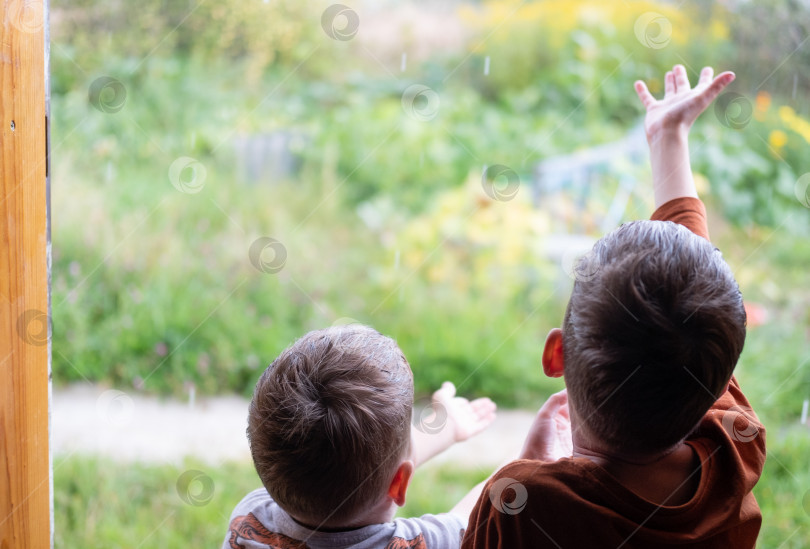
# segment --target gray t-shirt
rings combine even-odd
[[[398,518],[386,523],[371,525],[345,532],[323,532],[312,530],[296,522],[272,500],[266,489],[260,488],[248,494],[236,507],[230,517],[229,530],[222,545],[222,549],[349,549],[431,549],[458,548],[466,526],[466,520],[462,516],[450,513],[435,515],[424,515],[418,518]]]

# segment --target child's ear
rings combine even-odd
[[[408,460],[401,463],[394,475],[388,490],[388,495],[398,506],[402,507],[405,503],[405,497],[408,486],[414,470],[414,465],[412,461]]]
[[[543,369],[546,376],[551,377],[559,377],[563,376],[564,370],[564,361],[562,341],[562,331],[558,328],[554,328],[549,333],[546,340],[542,358]]]

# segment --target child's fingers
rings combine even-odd
[[[698,114],[704,110],[720,93],[723,89],[735,79],[734,72],[726,71],[717,76],[705,90],[701,92],[693,108],[697,110]]]
[[[473,415],[480,419],[478,420],[489,418],[494,419],[497,408],[494,402],[487,398],[480,398],[470,402],[470,409]]]
[[[566,406],[568,401],[567,391],[565,389],[557,393],[551,395],[539,410],[538,416],[541,416],[550,418],[555,416],[559,411],[562,406]]]
[[[559,415],[563,417],[568,420],[570,420],[570,412],[569,408],[568,403],[566,403],[560,407],[558,411]]]
[[[641,102],[644,107],[648,108],[656,102],[654,98],[649,91],[645,83],[639,80],[635,82],[634,87]]]
[[[682,64],[678,64],[673,67],[672,73],[674,77],[675,89],[675,93],[686,91],[690,90],[690,85],[688,80],[688,76],[685,68]]]
[[[452,399],[456,393],[456,389],[453,383],[448,381],[445,381],[440,388],[433,395],[433,400],[438,401],[444,401]]]
[[[493,410],[498,409],[496,405],[492,400],[487,397],[481,397],[470,402],[470,404],[474,409],[487,410]]]
[[[489,425],[494,421],[496,417],[496,413],[494,409],[489,409],[489,410],[476,416],[479,424],[483,428]]]
[[[713,83],[720,81],[722,82],[722,86],[721,90],[726,86],[735,80],[736,76],[734,72],[730,71],[725,71],[715,77]]]
[[[669,96],[675,92],[675,83],[674,76],[672,71],[668,71],[665,75],[665,98],[669,97]]]
[[[495,420],[496,414],[496,405],[489,398],[480,398],[470,403],[470,407],[475,423],[475,425],[473,429],[475,433],[479,432],[490,425]]]
[[[714,73],[713,68],[707,66],[702,69],[699,78],[698,85],[708,85],[712,80]]]

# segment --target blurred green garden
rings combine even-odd
[[[631,84],[640,77],[659,95],[665,69],[684,63],[693,82],[704,64],[739,74],[725,99],[704,114],[692,132],[693,167],[710,211],[710,229],[762,322],[752,323],[738,370],[739,380],[768,429],[769,459],[756,493],[765,516],[760,547],[810,546],[810,431],[798,421],[810,390],[808,350],[810,292],[807,288],[810,164],[810,50],[801,47],[810,32],[808,7],[797,0],[707,3],[559,1],[427,2],[369,2],[331,11],[330,3],[307,0],[221,2],[58,0],[51,3],[51,110],[53,273],[53,378],[56,386],[88,381],[130,391],[182,397],[192,385],[201,394],[250,393],[260,372],[282,349],[308,330],[351,321],[367,323],[397,340],[411,363],[420,396],[451,378],[466,397],[489,395],[502,407],[537,408],[562,382],[542,377],[540,356],[545,333],[560,324],[571,282],[559,260],[546,253],[555,232],[574,231],[598,238],[599,220],[624,175],[638,179],[622,219],[647,217],[653,209],[648,167],[631,167],[595,181],[587,208],[572,201],[535,201],[533,186],[536,163],[620,140],[637,128],[643,114]],[[121,468],[94,459],[54,457],[57,547],[124,546],[149,534],[143,547],[220,543],[232,505],[258,482],[248,466],[228,464],[213,479],[222,490],[208,507],[188,506],[175,495],[175,466]],[[480,480],[480,472],[442,470],[414,488],[408,512],[443,511],[447,498]],[[282,141],[285,170],[256,174],[242,145],[259,136]],[[515,197],[488,193],[484,169],[504,165],[520,177]],[[251,255],[253,243],[271,238],[281,246]]]

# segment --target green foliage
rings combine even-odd
[[[737,45],[733,53],[738,74],[747,89],[757,89],[774,90],[785,99],[790,98],[791,106],[807,106],[807,92],[810,88],[810,76],[805,69],[810,63],[810,52],[802,45],[810,30],[810,23],[806,16],[807,4],[801,0],[757,0],[737,3],[730,28],[732,41]],[[765,66],[771,70],[762,71]]]
[[[397,339],[414,367],[418,392],[428,392],[450,377],[471,394],[489,394],[505,403],[524,402],[534,405],[547,384],[540,379],[538,324],[545,331],[560,319],[562,303],[538,282],[487,288],[487,279],[474,296],[451,284],[436,285],[426,276],[396,267],[394,255],[431,252],[405,240],[396,247],[383,245],[385,235],[376,234],[334,204],[322,206],[312,218],[295,229],[313,207],[307,197],[323,193],[317,185],[239,186],[236,191],[226,175],[211,169],[201,192],[185,196],[147,170],[142,177],[131,173],[127,183],[88,184],[70,179],[55,183],[53,193],[61,213],[54,218],[54,373],[59,382],[85,379],[100,380],[162,392],[181,392],[188,381],[207,393],[230,390],[249,394],[260,372],[284,347],[308,330],[329,325],[344,316],[366,322]],[[288,250],[287,264],[279,274],[260,273],[250,262],[247,251],[254,240],[263,234],[278,237]],[[453,248],[432,250],[437,260],[452,260]],[[131,193],[139,198],[138,207],[125,207],[120,197]],[[491,251],[470,251],[479,264]]]
[[[536,405],[538,395],[554,388],[538,375],[542,334],[560,321],[566,296],[561,270],[525,239],[540,241],[567,212],[549,211],[538,232],[509,221],[533,219],[519,200],[479,207],[461,185],[478,186],[483,165],[507,164],[521,175],[521,199],[526,200],[534,161],[623,136],[641,114],[630,85],[636,77],[648,78],[654,92],[665,66],[687,55],[697,66],[728,45],[728,29],[737,24],[723,12],[700,13],[700,25],[685,25],[694,12],[658,6],[673,23],[671,43],[663,50],[644,47],[633,28],[639,13],[657,6],[643,1],[627,12],[581,0],[564,9],[553,2],[528,3],[516,17],[504,18],[512,7],[487,4],[497,17],[464,16],[471,30],[470,53],[449,51],[399,78],[357,61],[353,43],[323,43],[315,4],[282,2],[239,7],[203,6],[190,13],[174,2],[162,13],[150,2],[137,9],[116,3],[99,7],[89,1],[55,8],[53,60],[54,254],[54,369],[57,382],[86,378],[170,393],[193,381],[204,393],[225,390],[249,393],[258,371],[297,336],[343,317],[356,318],[396,337],[415,367],[418,391],[425,393],[450,376],[472,394],[488,393],[505,404]],[[708,112],[693,134],[695,168],[710,179],[710,200],[737,224],[778,224],[791,231],[804,230],[809,218],[794,196],[796,174],[808,171],[804,120],[773,96],[752,98],[753,116],[741,130],[726,129]],[[293,181],[273,187],[244,185],[233,150],[233,136],[280,130],[300,131],[307,139],[299,151],[303,164]],[[259,273],[247,260],[247,250],[256,237],[271,235],[283,241],[289,262],[278,276]],[[101,73],[120,79],[128,95],[120,112],[102,113],[88,103],[88,86]],[[180,155],[196,158],[208,170],[204,189],[187,196],[171,187],[167,169]],[[403,110],[402,93],[422,75],[440,99],[433,119],[417,120]],[[255,72],[255,52],[270,43],[284,52]],[[146,27],[156,36],[188,17],[157,49],[143,40]],[[322,45],[300,68],[297,51],[310,43]],[[306,67],[328,64],[328,76],[316,80]],[[484,51],[473,46],[504,19]],[[273,21],[265,38],[255,28],[257,21]],[[505,214],[487,226],[484,210]],[[491,74],[480,71],[484,54],[491,58]],[[204,17],[214,20],[204,33],[195,31]],[[492,238],[482,240],[475,231],[483,227]],[[250,21],[242,37],[231,32]],[[117,40],[96,48],[111,33]]]
[[[810,543],[810,474],[807,467],[807,456],[810,451],[810,439],[807,428],[794,427],[777,433],[771,431],[768,435],[768,456],[762,476],[754,491],[763,513],[763,525],[758,541],[758,547],[767,548],[798,549],[807,547]]]
[[[625,127],[637,123],[639,112],[637,101],[631,87],[634,80],[643,79],[649,82],[654,93],[663,89],[663,73],[686,58],[692,68],[715,63],[732,49],[726,39],[729,14],[721,8],[708,8],[697,2],[682,3],[676,8],[664,2],[636,1],[619,4],[586,0],[518,2],[510,0],[485,1],[479,8],[465,7],[461,13],[476,34],[470,43],[472,59],[465,67],[470,67],[472,84],[487,97],[502,100],[531,89],[534,98],[533,113],[554,110],[568,114],[567,125],[584,126],[595,118]],[[658,16],[650,24],[636,28],[640,17],[652,13]],[[484,63],[485,56],[491,59],[491,72],[485,77],[479,69]]]
[[[56,53],[72,59],[72,66],[54,66],[54,92],[61,93],[76,84],[76,67],[84,69],[110,65],[109,60],[125,59],[128,72],[136,73],[149,59],[178,55],[187,58],[240,60],[246,62],[248,79],[255,83],[264,71],[270,67],[296,65],[309,58],[313,51],[321,46],[325,38],[318,24],[317,14],[325,7],[324,3],[308,0],[276,0],[272,2],[240,2],[236,0],[194,3],[175,0],[143,0],[136,3],[123,1],[73,0],[53,2],[51,8],[56,17],[51,18],[52,33],[57,42]],[[328,66],[328,62],[307,64],[311,75],[317,73],[316,67]],[[329,52],[323,51],[320,60]]]
[[[694,130],[693,153],[694,169],[706,175],[711,185],[710,197],[727,218],[739,226],[756,225],[782,228],[793,234],[801,234],[810,229],[810,217],[797,196],[799,177],[810,170],[810,158],[806,154],[810,136],[810,132],[803,135],[785,128],[779,116],[755,112],[761,119],[753,118],[740,130],[707,124],[705,120]],[[773,145],[780,140],[779,134],[784,135],[787,142],[778,149]]]

